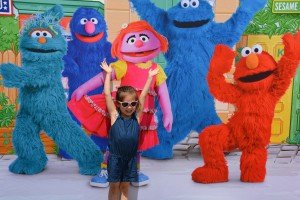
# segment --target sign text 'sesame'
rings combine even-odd
[[[273,13],[300,13],[300,0],[274,0],[273,3],[273,7],[272,9]]]

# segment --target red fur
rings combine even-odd
[[[283,38],[285,54],[277,64],[271,56],[265,52],[256,55],[259,60],[258,68],[252,69],[247,68],[246,62],[246,58],[241,59],[238,64],[234,74],[235,84],[231,84],[226,82],[223,74],[230,70],[234,57],[234,53],[229,47],[222,45],[217,46],[213,57],[207,79],[211,92],[218,100],[235,104],[237,110],[234,115],[227,124],[210,126],[203,130],[199,137],[199,141],[204,161],[204,166],[196,169],[192,174],[192,178],[195,182],[204,183],[211,183],[224,182],[228,181],[228,169],[224,155],[224,150],[232,150],[238,147],[242,152],[240,163],[241,177],[241,181],[246,182],[264,182],[266,171],[267,152],[266,147],[269,143],[271,132],[271,126],[274,115],[274,110],[277,102],[289,87],[291,80],[295,75],[300,58],[300,31],[294,36],[290,34],[286,34]],[[239,80],[242,77],[270,70],[274,70],[273,74],[262,80],[255,82],[246,83]]]

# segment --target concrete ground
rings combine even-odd
[[[238,200],[242,199],[247,200],[259,199],[266,200],[300,200],[300,151],[298,146],[288,146],[280,145],[269,147],[269,156],[267,164],[267,176],[265,182],[257,184],[242,183],[239,179],[240,174],[239,165],[240,152],[235,152],[226,156],[228,162],[230,173],[230,180],[226,183],[204,185],[195,183],[191,179],[191,172],[197,167],[202,165],[203,161],[196,148],[191,150],[186,155],[185,148],[179,146],[175,152],[174,159],[162,161],[153,160],[142,158],[142,171],[151,177],[151,183],[147,186],[139,188],[130,187],[130,199],[149,200],[159,199],[166,200]],[[0,156],[0,200],[88,200],[107,200],[108,188],[103,189],[90,187],[89,184],[90,176],[83,176],[78,174],[78,168],[76,162],[72,161],[63,161],[55,155],[48,155],[49,161],[46,169],[42,173],[30,176],[13,174],[8,171],[8,166],[15,158],[15,156],[10,155]]]

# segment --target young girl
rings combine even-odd
[[[136,154],[138,149],[139,136],[140,130],[139,124],[141,120],[141,115],[143,110],[145,99],[149,90],[152,81],[152,77],[158,73],[158,69],[150,69],[147,81],[139,97],[135,89],[130,86],[123,86],[118,88],[116,95],[116,107],[111,95],[110,84],[112,69],[104,60],[101,67],[106,73],[104,88],[105,99],[110,119],[111,127],[109,134],[109,147],[110,153],[108,157],[108,182],[110,182],[109,196],[109,200],[119,199],[120,194],[122,195],[122,199],[128,199],[128,190],[130,182],[136,182],[138,178]]]
[[[112,79],[120,80],[120,86],[129,85],[133,87],[140,93],[146,82],[149,70],[159,68],[158,74],[154,77],[145,101],[141,123],[141,129],[139,145],[139,151],[143,151],[153,147],[159,143],[157,132],[157,123],[154,116],[155,110],[155,97],[157,96],[158,101],[163,114],[163,124],[167,131],[171,131],[173,119],[168,91],[166,83],[166,76],[161,66],[151,61],[154,58],[161,52],[166,52],[168,48],[168,42],[163,36],[159,34],[145,21],[137,21],[129,24],[122,29],[113,43],[112,50],[112,55],[120,60],[111,64],[113,70],[111,74]],[[85,96],[88,92],[102,85],[104,81],[104,74],[100,73],[73,92],[72,99],[68,105],[70,109],[86,129],[91,132],[100,137],[107,137],[107,133],[110,127],[109,120],[107,120],[107,114],[104,95]],[[106,167],[106,155],[102,165],[103,172],[92,178],[90,185],[98,187],[107,187],[108,184],[105,171]],[[141,186],[149,183],[149,178],[139,171],[139,180],[131,183],[136,186]],[[137,157],[139,170],[140,153],[138,153]]]

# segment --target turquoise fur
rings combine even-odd
[[[88,175],[92,175],[97,174],[102,159],[102,155],[97,147],[92,141],[71,118],[66,107],[66,99],[61,81],[61,74],[64,64],[62,58],[66,54],[67,46],[62,34],[59,21],[63,14],[61,6],[56,5],[51,9],[42,14],[35,15],[25,23],[20,40],[20,48],[22,56],[22,68],[12,64],[4,64],[0,66],[0,72],[3,77],[3,82],[6,87],[15,87],[19,89],[19,93],[20,107],[17,115],[15,128],[13,132],[13,144],[18,157],[9,167],[10,171],[17,174],[35,174],[44,170],[47,162],[47,158],[40,137],[40,132],[43,130],[62,148],[66,150],[73,158],[77,160],[81,174]],[[39,42],[43,36],[45,40],[43,42]]]

